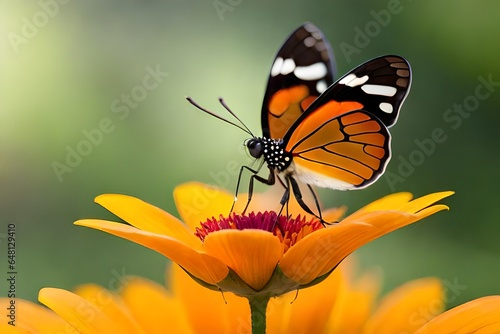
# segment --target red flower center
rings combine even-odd
[[[250,229],[260,229],[272,233],[279,238],[284,245],[286,250],[307,235],[323,227],[319,220],[313,219],[306,221],[306,217],[298,215],[294,218],[281,215],[278,217],[276,212],[267,212],[250,213],[243,215],[233,213],[228,217],[223,217],[221,214],[218,219],[213,217],[202,223],[196,229],[195,234],[202,242],[209,233],[227,229],[235,229],[239,230]]]

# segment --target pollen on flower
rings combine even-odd
[[[287,217],[281,215],[278,217],[276,212],[267,212],[250,213],[242,215],[233,213],[228,218],[220,215],[218,219],[214,217],[204,222],[200,223],[200,227],[196,227],[195,235],[203,242],[205,238],[210,233],[222,230],[229,229],[245,230],[246,229],[260,229],[272,233],[279,238],[283,245],[285,252],[292,246],[307,235],[323,227],[320,221],[314,218],[308,221],[305,216]]]

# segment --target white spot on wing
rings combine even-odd
[[[321,35],[318,31],[312,31],[311,34],[315,39],[320,40],[322,36]]]
[[[384,112],[390,114],[393,112],[393,108],[392,104],[385,102],[383,102],[379,104],[379,108]]]
[[[338,82],[340,83],[338,84],[341,84],[345,85],[352,80],[358,77],[355,76],[357,75],[350,73],[352,74],[350,74],[346,76]]]
[[[280,74],[282,66],[283,66],[283,58],[279,57],[277,57],[271,69],[271,76],[274,77]]]
[[[365,76],[358,78],[355,79],[351,81],[347,86],[354,87],[364,84],[367,80],[368,81],[369,78],[366,74]]]
[[[283,64],[281,68],[281,73],[282,75],[286,75],[294,71],[296,67],[294,62],[293,59],[289,58],[285,60],[284,60]]]
[[[325,80],[320,80],[322,81],[318,81],[316,85],[316,89],[320,94],[322,93],[328,88],[327,84]]]
[[[322,78],[326,75],[328,71],[326,65],[323,63],[319,62],[308,66],[303,66],[295,68],[294,73],[299,79],[306,80],[317,80]]]
[[[310,24],[312,23],[308,23],[304,25],[304,29],[309,32],[311,33],[312,32],[316,30],[314,26],[315,25]]]
[[[397,91],[395,87],[383,85],[366,84],[366,85],[361,86],[361,88],[365,93],[373,95],[378,95],[391,97],[395,95]]]
[[[304,39],[304,45],[307,47],[311,47],[316,43],[316,39],[310,36]]]
[[[338,82],[340,83],[338,84],[343,84],[350,87],[355,87],[363,84],[368,81],[369,77],[366,75],[363,76],[358,78],[355,74],[351,73]]]

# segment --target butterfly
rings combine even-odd
[[[286,188],[281,202],[282,210],[292,191],[299,205],[307,212],[321,219],[321,211],[312,186],[341,190],[362,189],[374,183],[384,172],[391,156],[389,127],[395,124],[401,107],[409,91],[411,83],[411,67],[404,58],[394,55],[384,55],[365,62],[349,72],[335,82],[336,69],[330,45],[320,30],[311,23],[305,23],[294,31],[286,40],[276,55],[272,64],[261,112],[262,137],[255,136],[227,106],[223,100],[219,99],[224,108],[243,125],[241,126],[198,106],[191,98],[187,99],[196,107],[224,121],[234,125],[251,135],[245,144],[251,156],[263,162],[257,170],[244,165],[240,171],[236,192],[237,193],[243,170],[251,171],[247,209],[251,200],[254,180],[271,185],[278,179]],[[306,184],[313,195],[318,213],[314,213],[303,200],[299,183]],[[266,179],[258,174],[264,162],[268,165],[269,175]]]

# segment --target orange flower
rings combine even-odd
[[[270,298],[315,285],[328,277],[344,258],[361,246],[381,236],[447,208],[447,206],[435,203],[454,192],[443,192],[432,194],[413,200],[410,193],[401,193],[390,195],[372,203],[337,223],[324,228],[316,219],[290,215],[284,217],[278,216],[273,212],[262,212],[264,208],[279,202],[279,185],[272,187],[269,193],[256,197],[252,202],[249,215],[233,214],[228,217],[222,215],[233,202],[232,196],[224,191],[196,183],[189,183],[175,189],[174,196],[178,210],[186,224],[160,209],[130,196],[111,194],[98,196],[95,201],[133,226],[108,221],[91,219],[79,220],[74,224],[97,229],[132,241],[157,251],[178,264],[198,283],[212,290],[235,293],[248,299],[250,306],[253,334],[266,333],[266,310]],[[330,221],[339,219],[343,210],[325,211],[325,220]],[[298,206],[293,200],[287,209],[289,213],[294,213]],[[242,201],[236,207],[234,212],[239,212]],[[250,212],[257,206],[257,213]]]
[[[250,310],[245,300],[230,293],[223,294],[206,289],[196,283],[179,267],[174,265],[167,276],[172,287],[168,290],[163,286],[145,279],[133,277],[124,280],[125,286],[118,292],[111,292],[92,283],[78,287],[74,293],[56,288],[45,288],[40,291],[39,300],[53,310],[22,300],[16,300],[18,318],[15,327],[4,324],[0,325],[0,333],[30,333],[34,334],[59,333],[105,334],[112,333],[134,334],[177,333],[189,334],[250,333]],[[344,263],[319,285],[300,291],[297,297],[294,291],[271,300],[267,308],[269,334],[328,333],[357,334],[438,333],[442,334],[479,333],[500,333],[500,296],[483,297],[457,307],[442,314],[444,292],[439,280],[434,278],[418,279],[407,283],[396,289],[377,302],[377,295],[380,288],[379,276],[370,271],[355,279],[353,273],[350,261]],[[10,301],[0,297],[0,306],[3,310]]]
[[[175,188],[174,197],[178,210],[187,225],[165,211],[133,197],[122,195],[101,195],[96,198],[96,202],[132,225],[92,219],[79,220],[74,224],[101,230],[143,245],[159,252],[178,264],[200,283],[214,290],[231,291],[242,296],[263,296],[267,298],[315,284],[323,279],[348,255],[361,246],[376,238],[447,208],[444,204],[433,204],[453,193],[449,192],[436,193],[413,200],[410,193],[401,193],[390,195],[372,203],[337,223],[324,228],[317,222],[299,217],[276,219],[274,213],[260,213],[243,216],[236,214],[225,218],[221,216],[232,204],[233,196],[224,191],[197,183],[188,183]],[[262,209],[262,203],[280,203],[273,193],[277,191],[273,188],[270,193],[255,198],[252,203]],[[340,210],[324,212],[328,219],[338,219]]]

